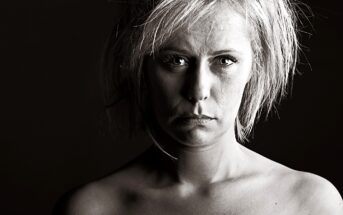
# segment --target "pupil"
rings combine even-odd
[[[176,58],[175,61],[176,64],[183,64],[183,59],[179,58]]]

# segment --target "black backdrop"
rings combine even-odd
[[[54,203],[61,194],[73,187],[110,172],[144,149],[146,144],[133,144],[126,141],[113,141],[107,136],[99,135],[99,117],[103,111],[99,80],[98,62],[102,47],[120,8],[110,5],[104,0],[36,0],[30,1],[18,0],[8,4],[0,3],[0,48],[1,52],[0,77],[0,129],[1,201],[0,208],[1,214],[49,214]],[[303,36],[304,50],[311,67],[306,64],[304,57],[299,68],[302,74],[296,77],[291,97],[281,105],[279,115],[273,115],[269,121],[260,121],[255,130],[254,139],[247,146],[266,156],[293,168],[318,174],[330,180],[343,193],[342,157],[343,149],[341,138],[342,132],[342,69],[343,57],[341,19],[339,0],[308,1],[316,17],[310,19],[313,25],[312,36]]]

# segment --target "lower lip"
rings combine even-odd
[[[187,126],[205,126],[212,122],[213,120],[214,122],[214,119],[206,118],[178,118],[177,120],[177,124]]]

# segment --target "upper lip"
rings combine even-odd
[[[211,120],[215,119],[215,118],[202,114],[201,115],[193,114],[181,114],[183,115],[179,116],[179,118],[194,119],[207,119]]]

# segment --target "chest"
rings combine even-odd
[[[210,215],[214,214],[233,215],[272,215],[277,214],[282,215],[301,214],[292,202],[286,199],[283,199],[272,193],[265,192],[253,193],[230,193],[224,192],[201,194],[184,197],[178,196],[172,193],[165,192],[163,195],[157,194],[150,194],[149,196],[139,197],[126,208],[124,214],[162,214],[166,215],[170,214],[187,215]]]

